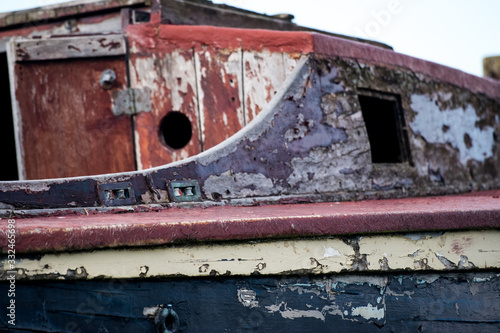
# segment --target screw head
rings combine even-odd
[[[108,90],[112,88],[116,80],[116,76],[115,72],[111,69],[107,69],[101,74],[100,83],[101,87],[104,89]]]

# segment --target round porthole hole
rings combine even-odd
[[[192,128],[191,123],[187,116],[180,112],[175,111],[171,111],[163,118],[160,124],[160,135],[167,146],[173,149],[180,149],[184,147],[188,144],[191,139],[192,135]]]

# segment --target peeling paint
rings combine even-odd
[[[259,303],[256,299],[256,292],[252,290],[243,289],[239,289],[238,292],[238,299],[241,304],[246,307],[253,308],[258,307]]]
[[[377,306],[372,306],[369,302],[367,306],[353,307],[352,310],[351,314],[354,316],[360,316],[368,320],[371,319],[376,319],[380,320],[384,318],[385,316],[385,310],[382,306],[382,308],[378,308]]]
[[[33,181],[31,182],[16,182],[14,186],[11,188],[6,188],[2,186],[0,186],[0,191],[3,192],[14,190],[26,191],[27,192],[32,193],[49,191],[50,190],[50,186],[51,184],[47,182]]]
[[[261,52],[255,52],[247,51],[243,53],[244,85],[245,107],[245,118],[248,123],[254,119],[271,99],[276,91],[285,80],[286,76],[283,61],[283,55],[280,53],[272,53],[265,50]]]
[[[280,191],[280,187],[275,185],[272,180],[261,174],[235,173],[234,175],[230,170],[218,176],[212,175],[206,180],[203,187],[203,191],[209,195],[206,195],[216,200],[217,194],[224,198],[231,198],[243,196],[247,197],[258,196],[277,195]]]
[[[160,197],[158,199],[158,195],[156,193],[152,193],[151,191],[146,192],[140,196],[142,200],[145,204],[158,203],[165,202],[169,202],[168,191],[164,190],[156,190]]]
[[[232,275],[280,275],[307,274],[325,274],[352,271],[377,272],[435,270],[439,271],[448,270],[460,271],[468,269],[500,269],[500,252],[494,252],[500,239],[500,231],[480,231],[448,232],[439,237],[423,238],[414,241],[399,235],[383,235],[345,238],[277,240],[257,243],[211,244],[183,245],[166,247],[119,250],[98,250],[91,252],[69,252],[57,254],[44,254],[35,259],[17,254],[20,261],[16,266],[23,271],[21,278],[28,279],[38,279],[51,276],[92,279],[101,277],[126,278],[173,276],[208,276],[213,272],[228,272]],[[343,277],[334,278],[334,283],[363,284],[383,286],[385,278],[360,275],[347,279]],[[452,253],[454,241],[465,238],[470,238],[471,245],[459,255]],[[76,267],[85,267],[85,276],[61,274],[57,272],[72,272]],[[92,228],[96,234],[105,232],[109,227]],[[287,286],[290,290],[298,290],[299,285]],[[4,276],[7,271],[0,268],[0,275]],[[8,267],[5,259],[2,267]]]
[[[323,257],[328,258],[326,257],[338,256],[342,256],[342,254],[337,250],[331,247],[328,247],[324,246],[325,251]]]
[[[303,138],[310,132],[310,128],[314,127],[314,120],[305,120],[303,114],[299,112],[297,125],[293,128],[287,130],[285,133],[284,137],[290,142],[295,140],[299,140]]]
[[[337,307],[333,306],[325,306],[321,309],[315,310],[304,310],[294,309],[288,306],[286,302],[281,302],[280,304],[267,306],[265,307],[269,313],[279,313],[283,318],[287,319],[291,319],[291,320],[299,318],[313,318],[325,321],[326,314],[337,314]]]
[[[428,105],[437,98],[441,99],[436,112],[443,114],[469,114],[478,113],[476,133],[460,133],[465,149],[473,152],[478,134],[491,133],[496,103],[484,96],[477,96],[468,91],[447,85],[439,89],[440,94],[432,95],[438,84],[425,76],[418,77],[407,71],[352,60],[328,59],[313,56],[306,60],[298,60],[293,73],[289,75],[256,118],[242,130],[215,147],[194,157],[154,170],[160,179],[197,179],[203,190],[200,206],[226,204],[252,204],[256,201],[277,202],[281,199],[295,201],[301,200],[322,201],[396,197],[451,193],[498,187],[496,150],[482,160],[468,159],[465,166],[461,161],[459,152],[448,144],[427,142],[422,135],[409,131],[409,143],[413,163],[372,163],[370,148],[357,94],[374,89],[401,101],[402,111],[408,124],[416,123],[420,113],[412,109],[412,96],[421,96]],[[227,173],[257,175],[255,180],[263,180],[264,189],[258,184],[246,184],[242,188],[232,183],[226,202],[222,193],[210,188],[214,186],[212,177],[223,176],[228,182]],[[192,150],[170,151],[167,147],[159,146],[159,154],[140,152],[141,159],[146,160],[160,155],[164,158],[183,158],[203,149],[200,142]],[[154,91],[160,90],[151,88],[153,112],[136,116],[146,122],[144,127],[137,123],[136,129],[145,128],[156,123],[161,115],[151,115],[157,109],[170,109],[165,97],[155,102]],[[192,49],[178,56],[192,65],[196,83],[196,63],[193,59],[200,49]],[[139,187],[137,201],[145,191],[142,179],[133,173],[130,177],[134,187]],[[199,100],[199,86],[192,84],[185,101]],[[164,62],[165,55],[156,50],[148,66],[156,66]],[[196,104],[186,103],[186,110],[194,110],[192,121],[195,125],[201,122],[196,119]],[[454,133],[454,128],[443,123],[439,130],[446,129],[444,134]],[[225,112],[229,126],[231,119],[229,111],[222,110],[220,117],[223,125]],[[155,82],[156,86],[165,88],[162,94],[169,94],[164,82]],[[138,135],[143,138],[153,138],[146,130]],[[210,74],[200,69],[200,79]],[[156,153],[156,144],[146,148]],[[87,204],[74,200],[78,207]],[[223,81],[228,84],[230,76],[225,76]],[[217,68],[217,76],[221,75],[221,68]],[[184,85],[184,80],[173,85]],[[37,200],[38,205],[44,205],[42,200]],[[87,190],[87,197],[94,195]],[[270,190],[271,182],[276,190]],[[194,132],[201,133],[199,127]]]
[[[430,143],[449,144],[458,149],[460,156],[460,161],[464,164],[471,159],[482,162],[486,159],[492,156],[495,142],[493,136],[495,129],[489,126],[479,127],[476,123],[480,120],[476,112],[470,104],[465,109],[461,108],[449,109],[441,110],[434,100],[427,96],[423,95],[411,95],[411,107],[416,113],[414,120],[410,124],[413,131],[418,135],[422,135],[426,141]],[[441,130],[446,127],[446,131]]]

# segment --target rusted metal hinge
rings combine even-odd
[[[112,111],[115,116],[119,116],[123,114],[132,115],[137,114],[141,112],[150,112],[152,108],[150,95],[151,91],[149,88],[138,89],[136,88],[128,88],[123,90],[117,90],[113,91],[112,95],[113,103]]]

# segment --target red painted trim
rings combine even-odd
[[[500,228],[500,190],[468,195],[397,199],[374,201],[258,206],[254,207],[223,207],[180,209],[172,209],[155,212],[116,214],[101,214],[86,216],[68,216],[22,219],[16,219],[17,234],[16,252],[67,251],[113,247],[155,245],[177,242],[222,241],[249,239],[261,239],[296,236],[310,236],[356,234],[388,232],[411,232],[429,230],[448,230],[494,228]],[[7,244],[6,232],[7,223],[1,223],[0,243],[4,252]]]
[[[244,50],[250,50],[261,51],[264,49],[274,52],[299,53],[306,54],[313,52],[313,38],[310,33],[302,32],[288,32],[253,29],[243,29],[206,26],[162,25],[157,26],[150,24],[139,24],[135,25],[130,25],[127,29],[127,36],[141,49],[153,49],[157,51],[177,49],[186,49],[193,48],[200,49],[204,46],[210,46],[221,49],[232,49],[241,48]]]
[[[314,44],[314,53],[321,55],[349,58],[371,62],[377,64],[381,64],[409,69],[409,70],[429,76],[440,81],[456,85],[457,86],[468,89],[476,93],[482,93],[494,99],[500,100],[500,81],[487,78],[482,78],[448,67],[435,63],[423,60],[371,45],[330,36],[315,33],[313,34]]]

